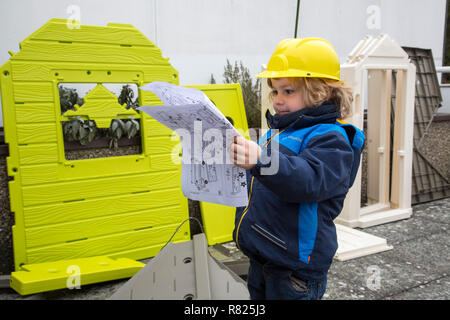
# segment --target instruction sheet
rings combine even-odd
[[[232,143],[234,136],[241,135],[203,92],[197,89],[183,87],[164,82],[153,82],[139,88],[143,90],[152,92],[163,102],[164,106],[144,106],[137,108],[177,133],[181,137],[182,157],[181,162],[182,166],[181,183],[183,194],[189,199],[208,202],[236,207],[246,206],[248,202],[246,171],[234,165],[228,155],[227,148]]]

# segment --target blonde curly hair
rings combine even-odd
[[[340,120],[341,119],[351,116],[353,97],[353,89],[347,85],[342,81],[333,80],[324,78],[289,77],[289,80],[295,88],[301,90],[304,98],[305,105],[308,107],[317,106],[328,100],[330,100],[334,102],[341,114]],[[273,88],[272,83],[270,78],[268,78],[267,82],[270,88]],[[273,99],[272,92],[268,98]]]

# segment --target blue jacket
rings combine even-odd
[[[354,180],[358,169],[365,137],[362,131],[352,125],[336,122],[340,115],[332,101],[328,101],[319,106],[307,108],[285,115],[272,115],[267,111],[266,116],[270,130],[259,142],[263,150],[259,162],[252,170],[247,172],[249,199],[247,207],[237,208],[233,237],[238,247],[250,258],[261,259],[291,270],[304,279],[322,279],[327,273],[337,248],[337,239],[335,226],[333,221],[341,212],[346,195]],[[263,171],[276,166],[278,159],[278,170],[273,174],[269,175]]]

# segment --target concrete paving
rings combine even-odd
[[[330,269],[327,290],[323,299],[329,300],[450,300],[450,253],[449,249],[450,241],[450,198],[430,202],[413,206],[413,213],[412,218],[363,229],[362,231],[387,239],[387,243],[393,246],[392,250],[342,262],[334,261]],[[126,279],[84,286],[80,289],[65,289],[22,297],[11,289],[0,289],[0,300],[9,299],[37,299],[41,300],[56,299],[107,299],[126,282]]]
[[[387,239],[387,243],[393,246],[392,250],[343,262],[335,261],[330,269],[328,287],[324,299],[399,299],[442,299],[446,300],[450,298],[450,256],[449,252],[450,238],[450,198],[444,199],[414,206],[412,218],[363,229],[362,231]]]
[[[330,269],[328,289],[323,299],[396,299],[400,300],[421,299],[438,299],[446,300],[450,298],[450,254],[449,250],[450,240],[450,198],[444,199],[414,206],[412,218],[363,229],[362,231],[387,239],[387,243],[393,246],[392,250],[343,262],[335,261]]]

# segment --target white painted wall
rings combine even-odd
[[[334,45],[342,63],[344,63],[349,53],[360,39],[367,35],[377,36],[381,33],[387,33],[401,46],[415,47],[431,49],[436,66],[442,66],[444,41],[446,0],[436,0],[430,1],[420,0],[302,0],[300,9],[301,15],[298,28],[298,37],[306,37],[315,36],[327,39]],[[450,113],[450,95],[445,87],[446,94],[443,94],[443,106],[438,110],[442,113]]]
[[[335,47],[341,59],[345,58],[358,40],[368,34],[375,36],[381,33],[387,33],[402,46],[407,46],[425,48],[431,48],[435,59],[441,66],[445,23],[445,0],[435,0],[431,1],[421,0],[316,0],[302,0],[301,5],[301,18],[299,24],[298,37],[317,36],[328,39]]]
[[[9,59],[8,50],[19,52],[19,42],[52,18],[72,18],[76,11],[67,11],[75,6],[79,7],[81,24],[92,25],[105,25],[109,22],[129,23],[136,27],[161,49],[164,57],[169,57],[171,63],[179,72],[181,84],[199,84],[208,83],[212,73],[219,84],[223,81],[223,69],[227,58],[232,62],[241,59],[254,75],[259,72],[261,64],[267,63],[276,44],[282,39],[294,36],[297,0],[289,0],[98,0],[0,0],[0,65]],[[432,48],[436,65],[441,66],[445,20],[445,0],[301,0],[298,37],[317,36],[325,38],[333,43],[343,64],[349,52],[365,34],[389,33],[400,45],[427,48]],[[0,112],[0,126],[4,125]],[[450,111],[450,101],[445,110]]]
[[[280,39],[294,36],[297,0],[272,1],[268,0],[196,0],[192,1],[178,0],[157,1],[156,5],[157,19],[157,44],[165,55],[169,57],[172,64],[179,71],[181,84],[187,84],[208,83],[212,72],[218,84],[222,82],[224,68],[227,58],[232,62],[240,59],[254,73],[259,72],[261,63],[268,61],[273,50]]]

